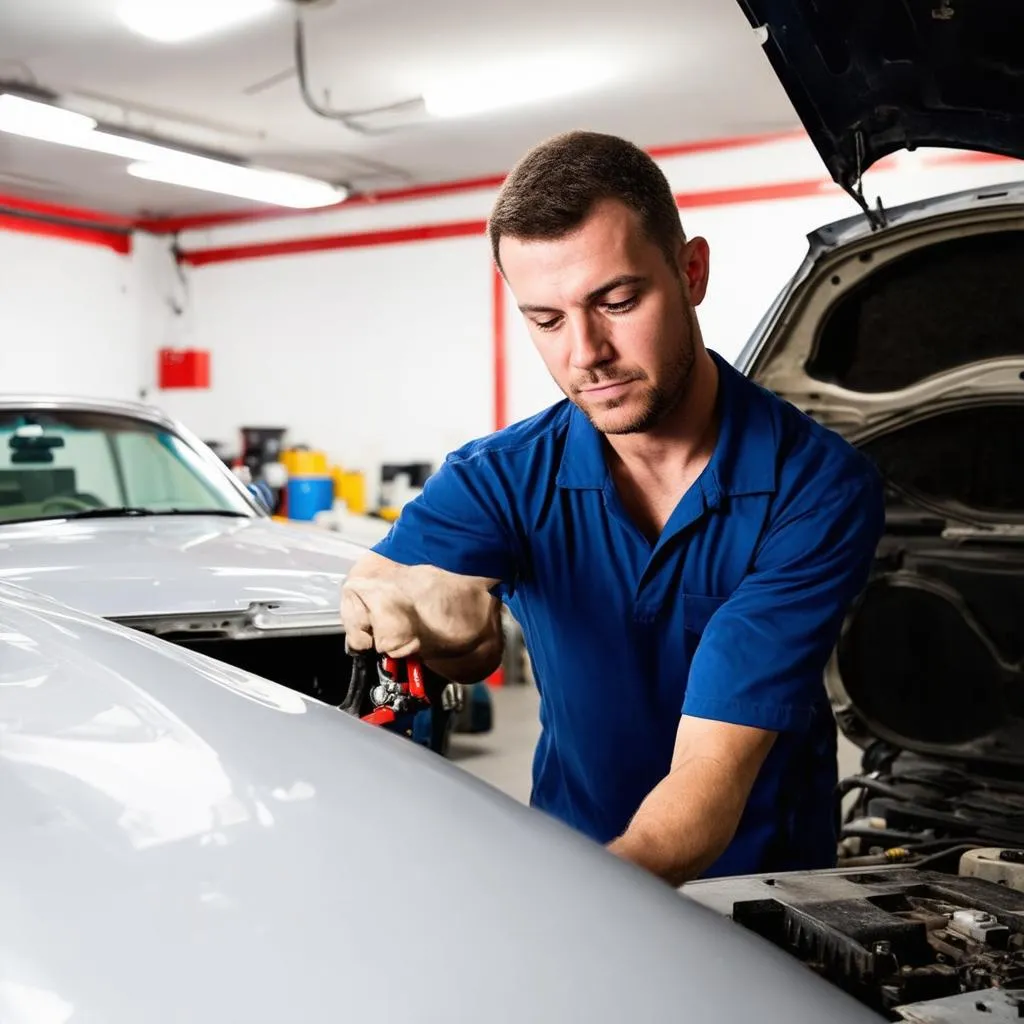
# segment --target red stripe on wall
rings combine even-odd
[[[806,133],[802,129],[781,131],[754,136],[740,136],[687,142],[651,147],[645,150],[651,157],[658,159],[733,149],[790,140],[807,139]]]
[[[134,227],[134,220],[94,210],[59,205],[7,195],[0,195],[0,211],[19,212],[49,218],[93,224],[112,229],[130,229]]]
[[[378,205],[395,202],[437,197],[480,189],[498,188],[504,180],[504,175],[498,175],[436,184],[426,184],[399,189],[359,194],[341,203],[313,209],[284,209],[273,207],[252,211],[239,211],[205,215],[138,221],[136,227],[152,233],[171,233],[239,223],[256,222],[293,216],[328,213],[336,210]]]
[[[367,232],[307,238],[276,242],[260,243],[182,252],[178,255],[180,262],[196,266],[239,260],[315,252],[367,247],[483,235],[486,229],[486,221],[474,220]]]
[[[508,425],[507,394],[507,348],[505,285],[502,275],[496,266],[492,262],[493,350],[494,419],[495,430],[500,430]]]
[[[227,247],[184,251],[179,256],[180,261],[195,266],[236,260],[383,245],[484,234],[487,221],[452,222],[406,228],[296,239],[276,242],[241,244]],[[788,199],[825,194],[831,189],[839,189],[831,181],[823,179],[680,193],[675,196],[677,204],[684,208],[707,207],[752,202]]]
[[[223,225],[321,213],[362,206],[435,197],[477,190],[498,188],[505,179],[506,173],[439,183],[419,185],[358,195],[342,203],[310,210],[295,210],[273,207],[259,210],[237,211],[188,217],[151,219],[136,222],[140,229],[155,233],[174,233]],[[802,130],[789,130],[765,134],[693,141],[651,147],[646,150],[655,159],[725,150],[807,137]]]
[[[765,185],[743,186],[721,189],[675,194],[676,204],[682,208],[695,208],[809,197],[827,194],[832,191],[839,192],[839,188],[830,179],[809,180],[773,183]]]
[[[121,233],[94,227],[58,223],[0,212],[0,230],[67,240],[106,247],[120,254],[129,254],[132,248],[132,236],[128,233]]]
[[[996,163],[1015,164],[1021,166],[1022,162],[1017,158],[975,151],[964,150],[956,152],[946,152],[927,155],[926,161],[933,165],[950,165]]]

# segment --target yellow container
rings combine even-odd
[[[347,471],[337,466],[333,472],[335,487],[335,496],[345,502],[348,509],[352,514],[365,515],[367,510],[366,485],[364,473],[357,471]]]
[[[330,475],[326,453],[322,451],[312,451],[292,449],[288,449],[281,453],[280,461],[287,467],[289,477],[299,477],[314,476],[321,477]]]

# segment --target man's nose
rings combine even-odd
[[[572,365],[577,368],[586,369],[608,361],[613,353],[609,338],[601,325],[585,314],[571,319],[569,323],[571,334],[571,349],[570,356]]]

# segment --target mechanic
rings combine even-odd
[[[709,246],[703,237],[686,238],[670,186],[654,161],[631,143],[610,135],[577,131],[552,138],[525,155],[503,184],[488,222],[493,256],[518,304],[538,353],[567,400],[450,454],[382,541],[356,565],[342,590],[342,612],[350,648],[403,656],[415,653],[450,680],[480,681],[501,664],[501,601],[520,623],[539,687],[542,730],[534,760],[531,803],[675,886],[699,876],[829,867],[836,858],[836,729],[822,679],[847,608],[865,584],[885,519],[881,479],[866,458],[834,433],[750,381],[704,344],[695,311],[709,286]]]

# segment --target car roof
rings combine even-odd
[[[170,427],[176,426],[174,420],[157,407],[144,403],[118,399],[39,393],[0,393],[0,410],[21,409],[62,409],[105,413],[135,417]]]

